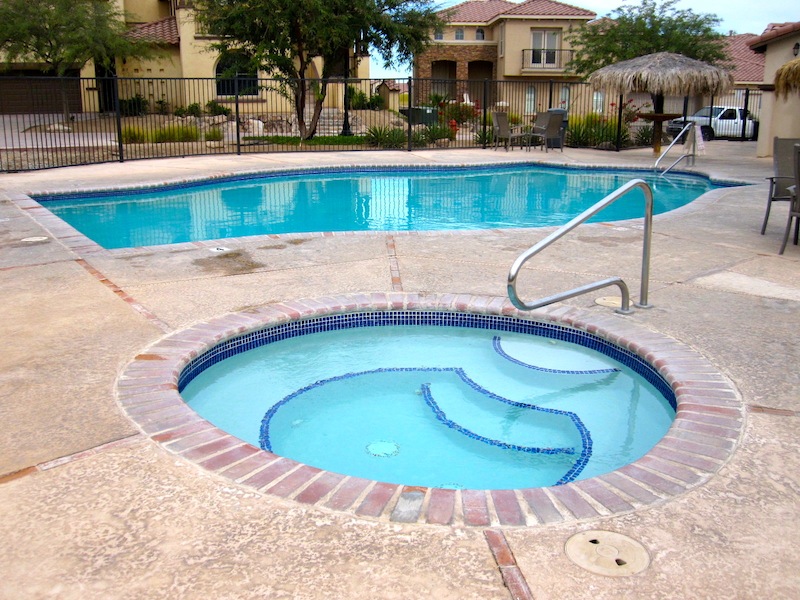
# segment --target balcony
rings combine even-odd
[[[524,49],[522,59],[522,72],[537,71],[563,71],[572,58],[573,50],[531,49]]]

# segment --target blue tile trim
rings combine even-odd
[[[411,368],[383,368],[359,372],[348,373],[317,381],[293,392],[272,406],[264,415],[260,428],[259,443],[262,450],[272,451],[270,432],[271,423],[278,410],[300,396],[312,390],[320,388],[334,382],[350,379],[369,374],[403,372],[449,372],[455,374],[472,389],[489,398],[515,407],[569,417],[581,437],[581,447],[579,456],[571,468],[555,485],[561,485],[574,480],[580,473],[591,458],[592,444],[590,433],[578,416],[573,412],[541,407],[534,404],[513,401],[488,391],[474,381],[460,368],[447,367]],[[422,383],[421,388],[423,398],[437,420],[449,428],[476,441],[507,450],[546,455],[575,455],[576,449],[569,447],[555,448],[517,445],[486,437],[474,432],[451,420],[436,402],[430,390],[430,384]]]
[[[180,392],[202,371],[230,356],[274,342],[320,331],[329,331],[359,327],[406,325],[449,326],[499,330],[528,334],[575,343],[606,355],[636,372],[655,387],[665,398],[674,410],[678,410],[675,395],[669,384],[647,361],[628,350],[615,345],[594,335],[559,324],[524,320],[507,316],[433,311],[416,311],[401,310],[343,313],[290,322],[250,332],[218,344],[189,362],[179,375],[178,388]]]
[[[157,191],[185,190],[212,184],[274,179],[275,178],[333,174],[366,174],[385,173],[389,175],[408,173],[419,175],[447,172],[484,171],[520,170],[521,169],[558,171],[556,170],[584,171],[600,173],[629,173],[633,176],[652,173],[652,169],[633,166],[623,168],[601,166],[536,164],[508,162],[504,163],[471,165],[452,165],[358,166],[334,166],[322,168],[292,169],[238,174],[172,183],[161,183],[106,190],[89,190],[82,192],[66,192],[34,194],[30,197],[41,203],[58,200],[92,199],[118,196],[139,195]],[[694,173],[680,172],[681,177],[708,181],[718,187],[729,187],[743,184],[729,181],[714,180],[704,175]]]
[[[537,371],[558,374],[580,375],[591,374],[602,374],[620,372],[620,369],[612,368],[589,370],[565,370],[546,368],[524,362],[512,357],[505,352],[501,345],[501,340],[500,336],[493,336],[493,347],[497,354],[506,360],[520,366]]]

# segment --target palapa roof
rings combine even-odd
[[[733,85],[733,78],[728,70],[678,54],[662,52],[647,55],[609,65],[597,70],[589,76],[588,81],[596,88],[611,90],[618,93],[635,92],[648,92],[652,94],[673,95],[697,95],[722,93]]]
[[[776,73],[775,78],[775,94],[787,98],[791,92],[800,92],[800,57],[789,61],[780,67]]]

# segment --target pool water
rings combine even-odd
[[[264,449],[322,469],[391,483],[450,488],[504,489],[549,486],[606,473],[640,458],[664,435],[675,417],[675,409],[653,385],[629,368],[602,353],[571,342],[512,331],[449,326],[391,325],[309,333],[240,352],[201,371],[181,390],[184,398],[201,416],[227,432]]]
[[[716,186],[705,177],[677,174],[664,178],[650,172],[559,168],[546,166],[526,165],[459,168],[324,171],[237,177],[201,183],[175,185],[136,190],[41,196],[35,198],[45,207],[104,248],[112,249],[269,234],[346,231],[409,231],[537,227],[561,225],[631,179],[644,178],[653,189],[656,215],[683,206]],[[634,193],[603,211],[602,220],[609,221],[642,217],[644,205],[643,197]]]

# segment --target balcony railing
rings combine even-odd
[[[533,49],[523,49],[522,70],[563,70],[572,57],[573,51],[569,50]]]

